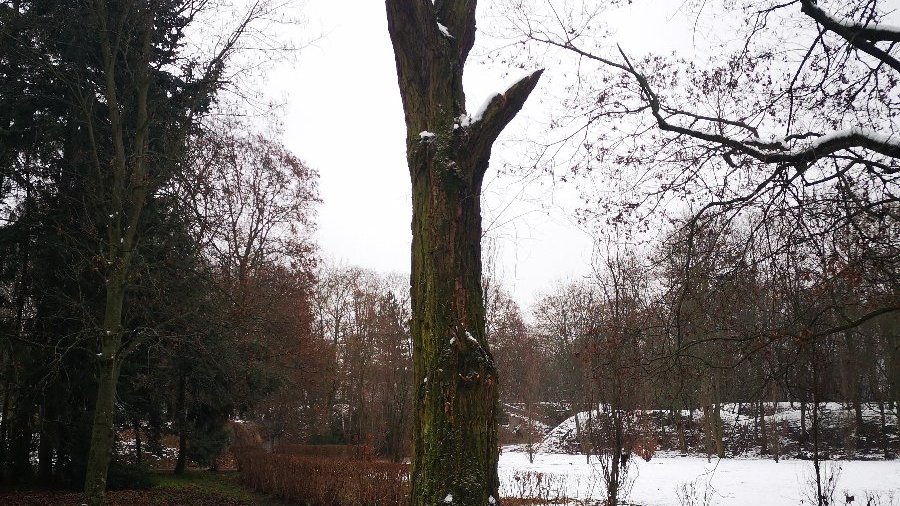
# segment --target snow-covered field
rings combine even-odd
[[[626,502],[646,506],[681,506],[678,491],[685,483],[693,483],[697,498],[694,502],[684,504],[744,506],[770,506],[810,504],[807,498],[809,491],[808,481],[813,469],[810,460],[783,460],[777,463],[767,459],[725,459],[708,462],[705,457],[655,457],[647,463],[637,458],[630,464],[634,483]],[[595,459],[589,466],[584,455],[546,454],[535,454],[533,464],[529,463],[527,453],[504,451],[500,458],[501,495],[516,496],[524,481],[515,479],[516,472],[544,472],[543,486],[548,489],[563,488],[569,498],[600,500],[603,496],[604,488]],[[856,499],[852,504],[866,506],[866,492],[878,494],[881,506],[900,505],[900,460],[888,461],[834,461],[827,464],[841,467],[834,497],[836,506],[846,504],[845,491]],[[710,499],[707,503],[701,499],[707,491]]]

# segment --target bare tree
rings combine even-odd
[[[688,2],[699,18],[738,19],[736,43],[713,49],[709,61],[694,61],[650,55],[639,60],[629,56],[628,47],[609,47],[598,27],[605,2],[575,1],[511,1],[507,10],[510,32],[528,47],[541,47],[569,55],[578,65],[565,112],[552,122],[564,133],[558,141],[543,144],[540,158],[562,151],[573,156],[564,160],[573,174],[603,173],[624,190],[601,200],[586,213],[598,221],[647,227],[658,220],[647,218],[662,208],[690,206],[693,221],[707,224],[714,218],[736,223],[754,217],[747,241],[766,240],[770,218],[790,217],[795,223],[791,238],[801,242],[840,232],[857,238],[872,275],[873,296],[856,312],[855,323],[899,309],[897,275],[900,135],[897,131],[896,90],[900,68],[897,58],[899,32],[885,22],[888,14],[879,1],[818,2],[814,0],[730,2]]]

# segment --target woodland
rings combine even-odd
[[[260,53],[275,57],[295,51],[274,34],[305,27],[275,22],[294,3],[268,0],[0,0],[0,504],[232,504],[199,487],[158,498],[147,494],[177,479],[224,479],[232,487],[280,503],[326,505],[717,504],[691,485],[681,485],[672,503],[629,498],[644,463],[728,459],[808,462],[803,505],[851,504],[900,504],[900,369],[900,127],[900,32],[895,3],[877,0],[685,1],[697,18],[718,11],[728,40],[692,54],[640,54],[610,42],[604,16],[632,1],[496,0],[485,23],[475,0],[384,0],[385,14],[403,112],[411,205],[411,259],[407,273],[382,272],[329,259],[316,241],[317,211],[324,201],[318,169],[288,148],[279,112],[260,105],[246,73]],[[525,307],[509,291],[483,222],[483,183],[498,167],[491,154],[513,146],[502,173],[535,175],[579,192],[577,221],[595,236],[595,259],[579,277],[550,283]],[[476,110],[467,109],[463,73],[470,54],[523,75]],[[598,491],[590,498],[534,463],[559,454],[583,456]],[[876,461],[885,494],[839,486],[834,462]],[[524,107],[546,97],[542,134],[506,139]],[[271,504],[240,497],[233,504]]]

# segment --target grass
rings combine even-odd
[[[281,506],[285,504],[259,493],[243,487],[239,481],[239,475],[236,471],[222,472],[212,472],[211,471],[187,471],[183,476],[177,476],[170,472],[154,472],[154,488],[150,491],[181,493],[199,497],[210,496],[219,500],[215,504],[223,504],[223,500],[229,503],[251,506]]]
[[[285,506],[285,504],[262,494],[243,488],[239,482],[237,472],[221,472],[217,473],[196,470],[187,472],[182,476],[176,476],[170,472],[153,472],[154,487],[148,490],[128,490],[107,492],[108,506]],[[71,491],[26,490],[22,491],[0,491],[0,504],[7,506],[79,506],[80,502],[80,494]]]

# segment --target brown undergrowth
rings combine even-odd
[[[267,453],[262,449],[245,449],[234,452],[243,484],[253,489],[287,501],[318,506],[359,506],[382,505],[388,506],[406,504],[409,491],[408,465],[368,459],[326,457],[288,453]]]

